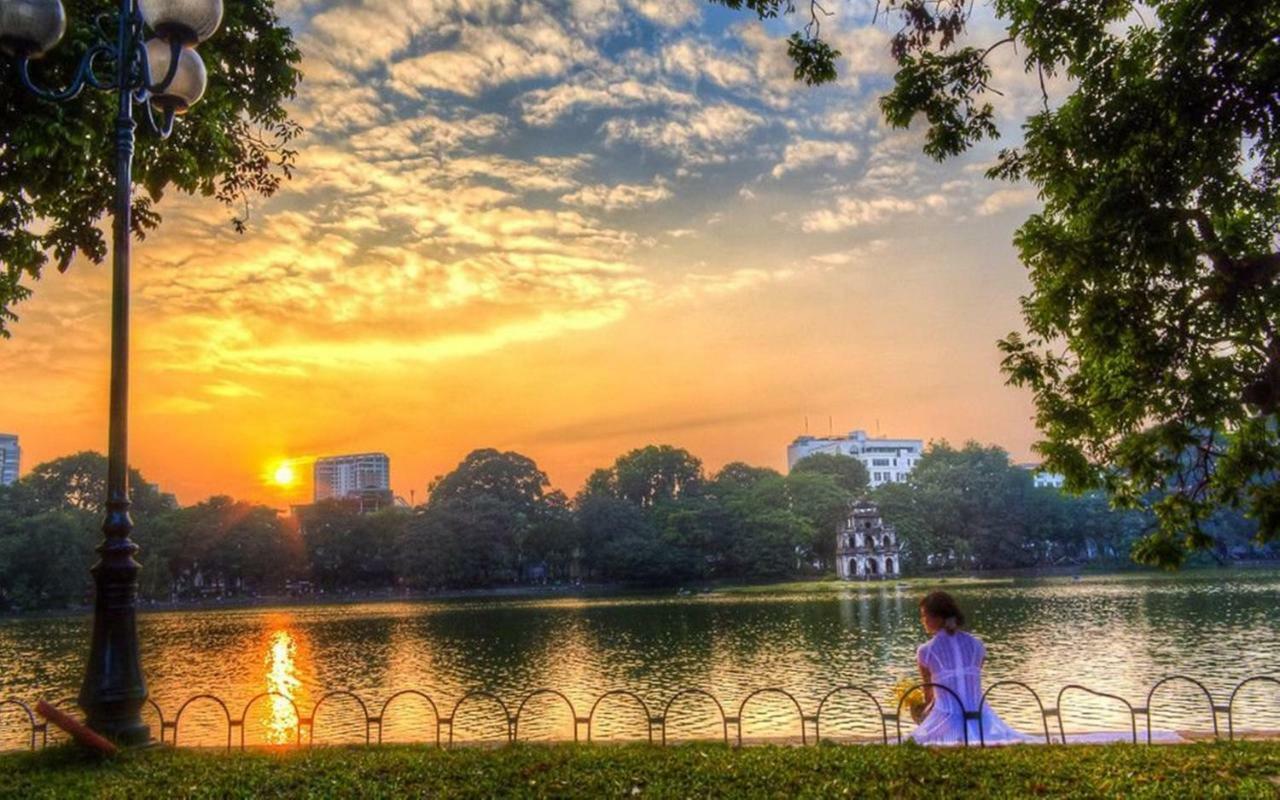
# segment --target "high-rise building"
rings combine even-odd
[[[11,485],[19,479],[21,450],[18,436],[13,434],[0,434],[0,485]]]
[[[855,430],[844,436],[819,437],[807,436],[797,437],[788,448],[788,469],[793,468],[798,461],[810,455],[825,453],[852,457],[862,462],[867,469],[870,477],[870,487],[875,487],[888,483],[905,481],[907,476],[919,460],[923,451],[923,441],[918,439],[869,438],[863,430]]]
[[[364,453],[320,458],[315,462],[313,475],[314,481],[314,501],[318,501],[366,496],[372,493],[390,493],[389,470],[389,457],[382,453]]]

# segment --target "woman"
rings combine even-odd
[[[981,641],[963,630],[965,618],[954,599],[944,591],[933,591],[920,600],[921,623],[932,638],[917,649],[917,660],[924,688],[926,710],[924,719],[911,736],[914,741],[924,744],[964,744],[966,723],[969,742],[976,744],[980,739],[977,719],[965,721],[964,710],[978,710],[982,696],[981,673],[985,657],[985,648]],[[1023,735],[1007,725],[984,703],[981,709],[983,733],[986,744],[1035,741],[1033,737]]]

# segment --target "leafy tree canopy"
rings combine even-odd
[[[782,477],[777,471],[770,468],[753,466],[742,462],[731,462],[723,467],[715,476],[712,483],[713,490],[717,495],[728,496],[747,490],[764,479]]]
[[[1240,508],[1258,520],[1260,541],[1273,541],[1280,532],[1280,145],[1280,3],[1189,0],[994,0],[989,9],[1005,29],[1003,37],[974,44],[967,29],[977,0],[882,0],[877,10],[897,28],[891,46],[898,68],[893,89],[880,102],[887,121],[898,128],[924,122],[926,154],[942,160],[998,135],[988,57],[996,47],[1016,47],[1027,75],[1042,82],[1061,75],[1069,88],[1024,121],[1022,146],[1002,150],[988,176],[1032,183],[1045,206],[1016,232],[1015,242],[1033,286],[1021,303],[1026,329],[1001,341],[1007,380],[1034,393],[1045,468],[1063,473],[1071,491],[1105,488],[1118,507],[1152,509],[1159,524],[1132,551],[1138,561],[1173,566],[1214,539],[1203,525],[1218,507]],[[789,44],[798,78],[811,83],[835,79],[835,53],[821,41],[820,6],[813,4],[809,26]],[[787,0],[719,0],[767,18],[794,10]]]
[[[468,502],[485,495],[506,504],[515,512],[523,513],[531,518],[541,505],[550,480],[532,459],[515,452],[503,452],[493,449],[479,449],[470,453],[453,472],[435,480],[429,488],[429,507],[449,502],[459,501]]]
[[[701,462],[686,450],[668,445],[650,445],[629,452],[616,460],[612,470],[612,487],[619,497],[642,507],[649,507],[658,503],[700,493],[704,479]],[[587,486],[609,486],[607,476],[593,476]]]
[[[3,488],[0,503],[6,509],[25,515],[62,510],[99,512],[105,503],[108,465],[106,457],[94,451],[84,451],[39,464],[12,486]],[[135,515],[151,515],[176,508],[176,502],[172,496],[162,493],[156,485],[148,483],[138,470],[129,468],[131,513]]]
[[[855,496],[864,493],[868,488],[870,476],[863,462],[849,456],[827,453],[816,453],[799,460],[791,470],[792,475],[812,473],[831,476],[839,487]]]
[[[134,177],[140,189],[133,197],[133,233],[140,238],[161,222],[155,206],[170,188],[216,198],[236,211],[231,223],[242,231],[252,195],[270,196],[291,173],[296,153],[289,146],[301,130],[287,115],[284,103],[293,96],[300,77],[300,54],[289,31],[277,20],[272,0],[238,0],[226,3],[221,29],[198,49],[209,73],[206,95],[175,126],[173,135],[163,143],[141,124],[134,156]],[[39,100],[22,87],[14,59],[0,55],[0,162],[0,336],[9,336],[6,325],[16,319],[12,306],[31,295],[30,283],[38,279],[51,256],[61,271],[68,268],[78,253],[100,263],[108,252],[100,220],[110,211],[114,188],[114,95],[89,89],[73,101],[59,105]],[[113,0],[86,0],[71,5],[65,39],[31,68],[38,82],[62,85],[71,76],[80,56],[94,42],[96,16],[119,8]]]

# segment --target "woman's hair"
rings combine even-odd
[[[920,601],[919,606],[928,615],[942,621],[942,628],[950,634],[963,627],[965,622],[965,618],[954,598],[948,593],[944,591],[933,591],[924,596]]]

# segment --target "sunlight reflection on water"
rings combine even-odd
[[[267,744],[287,744],[292,740],[298,724],[297,715],[294,711],[297,693],[302,687],[294,662],[297,648],[294,639],[287,630],[281,629],[272,634],[265,661],[265,679],[266,691],[271,693],[269,706],[264,710],[268,718],[264,720]]]
[[[436,702],[405,695],[387,713],[382,733],[387,740],[435,741],[437,715],[446,718],[466,691],[482,687],[497,696],[514,716],[528,692],[545,687],[565,694],[534,697],[521,712],[520,738],[573,739],[574,716],[586,717],[597,697],[610,690],[629,690],[600,704],[591,728],[594,739],[646,739],[644,711],[656,716],[682,687],[706,689],[735,717],[751,689],[783,687],[812,715],[827,692],[842,683],[865,686],[892,712],[894,683],[914,675],[914,649],[923,641],[914,605],[922,587],[880,584],[833,592],[599,599],[399,603],[147,613],[139,618],[151,694],[168,715],[194,693],[209,692],[226,700],[234,718],[252,697],[266,693],[245,715],[247,743],[284,744],[295,741],[299,722],[329,690],[351,689],[365,701],[372,716],[396,690],[418,689]],[[1163,676],[1178,673],[1195,676],[1224,704],[1240,679],[1255,674],[1280,675],[1280,573],[1258,571],[1162,577],[1116,576],[949,584],[990,651],[985,683],[1015,679],[1029,684],[1051,708],[1061,687],[1077,682],[1145,707],[1147,690]],[[87,617],[0,620],[0,695],[28,699],[74,695],[78,685]],[[1208,701],[1193,685],[1165,685],[1152,702],[1154,727],[1212,732]],[[745,737],[799,736],[800,723],[794,703],[781,695],[759,695],[742,712]],[[1122,704],[1072,692],[1062,702],[1067,733],[1096,729],[1129,730],[1129,716]],[[823,709],[822,735],[880,734],[874,706],[864,697],[844,692]],[[671,707],[668,738],[721,737],[720,708],[703,696],[686,696]],[[313,723],[316,742],[364,741],[364,721],[356,701],[334,696]],[[474,697],[460,711],[453,730],[458,740],[501,739],[507,724],[496,701]],[[1237,700],[1237,727],[1280,729],[1280,694],[1274,685],[1254,685]],[[1025,731],[1043,731],[1033,698],[1018,689],[1000,689],[991,697],[993,707]],[[226,718],[193,715],[182,720],[182,743],[226,744]],[[14,713],[0,713],[0,746],[24,744]]]

